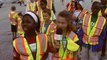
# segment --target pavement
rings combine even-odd
[[[8,16],[8,15],[10,11],[11,6],[15,5],[17,7],[17,11],[25,11],[25,7],[24,6],[20,6],[17,4],[12,4],[9,2],[8,2],[4,3],[5,4],[1,7],[3,8],[0,8],[0,53],[1,57],[0,55],[0,60],[12,60],[12,35],[10,30],[11,26],[10,28],[10,22]]]

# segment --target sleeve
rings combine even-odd
[[[106,35],[105,31],[106,33],[106,27],[105,25],[100,36],[99,37],[99,44],[94,46],[93,47],[92,51],[98,51],[102,49],[104,38],[105,40]]]
[[[20,60],[20,55],[16,52],[15,48],[13,48],[13,60]]]

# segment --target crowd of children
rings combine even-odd
[[[66,9],[62,11],[56,16],[55,15],[55,10],[53,2],[55,2],[52,0],[30,0],[26,7],[26,11],[25,14],[19,13],[16,12],[16,7],[14,6],[11,7],[11,12],[9,13],[9,17],[11,24],[11,29],[13,37],[13,60],[101,60],[102,58],[102,56],[106,56],[105,51],[106,51],[105,47],[106,48],[107,37],[106,33],[107,33],[106,23],[107,15],[107,0],[101,0],[101,3],[97,1],[93,2],[91,8],[91,13],[86,9],[83,8],[84,2],[83,0],[72,0],[67,4],[66,5]],[[65,0],[61,0],[62,2]]]

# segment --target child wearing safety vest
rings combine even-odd
[[[74,32],[78,32],[78,31],[80,27],[80,19],[78,19],[79,16],[83,9],[82,4],[79,2],[76,3],[76,8],[74,12],[73,13],[72,19],[73,21],[73,25],[76,26],[76,31]]]
[[[41,10],[37,11],[37,15],[38,15],[41,21],[41,23],[44,23],[43,13],[43,9],[44,10],[48,9],[46,6],[47,6],[47,3],[43,1],[41,1],[40,4],[40,9]],[[51,12],[49,21],[50,20],[55,20],[56,18],[56,17],[52,10],[49,9],[50,10]]]
[[[24,36],[21,35],[13,41],[13,48],[14,46],[13,55],[13,60],[43,60],[44,59],[45,60],[45,58],[43,58],[44,55],[47,49],[47,44],[48,46],[47,42],[47,38],[46,34],[40,34],[40,21],[38,17],[35,13],[31,12],[26,12],[24,16],[23,15],[22,23],[22,27],[24,31]]]
[[[100,3],[99,2],[95,2],[92,4],[91,11],[92,9],[92,14],[86,13],[88,14],[85,14],[83,18],[82,27],[80,31],[78,32],[79,42],[78,42],[81,46],[81,60],[100,60],[101,56],[101,51],[103,44],[104,39],[106,35],[104,34],[106,34],[105,31],[106,33],[105,29],[105,25],[106,21],[104,17],[100,16],[98,16],[98,13],[100,9]]]
[[[9,17],[11,25],[11,30],[12,34],[13,38],[12,36],[13,40],[17,37],[17,24],[18,22],[17,21],[18,15],[16,11],[16,7],[14,6],[11,7],[11,12],[9,13]]]
[[[56,20],[56,25],[55,29],[51,30],[50,35],[49,37],[48,35],[49,43],[50,48],[47,49],[51,51],[48,53],[48,55],[47,59],[50,60],[73,60],[77,59],[77,55],[76,52],[78,51],[79,47],[80,46],[75,43],[78,41],[78,37],[77,36],[73,31],[72,22],[71,18],[71,14],[67,11],[63,11],[59,13]]]
[[[72,0],[66,5],[67,11],[71,12],[71,13],[75,11],[76,7],[76,1],[74,0]]]
[[[43,10],[43,18],[44,20],[42,24],[41,22],[41,33],[49,34],[50,32],[50,28],[52,28],[52,24],[55,24],[54,21],[50,20],[51,14],[51,13],[50,9],[47,9]]]
[[[37,13],[37,12],[39,9],[39,5],[40,1],[38,0],[33,0],[35,1],[31,0],[29,1],[31,2],[27,3],[27,11],[31,11]]]

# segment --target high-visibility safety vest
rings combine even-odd
[[[83,38],[83,43],[93,45],[97,45],[99,41],[98,40],[104,26],[106,22],[105,18],[103,17],[98,17],[98,18],[95,24],[91,30],[91,16],[92,18],[91,14],[85,14],[84,19],[83,17],[83,22],[82,29],[84,33]]]
[[[60,40],[60,47],[58,53],[54,54],[52,54],[51,59],[52,60],[73,60],[73,53],[75,51],[77,51],[78,47],[76,49],[72,50],[69,51],[73,52],[69,54],[68,53],[67,54],[68,50],[66,50],[70,48],[66,48],[64,52],[64,50],[62,40]],[[71,31],[68,35],[67,33],[66,39],[68,43],[71,39],[74,43],[77,42],[79,40],[77,36],[74,32]],[[53,37],[52,41],[54,42],[54,36],[55,32],[53,32],[52,37],[53,35],[52,39]],[[54,47],[56,46],[54,45],[53,43]],[[71,42],[71,44],[72,44],[72,43]],[[70,46],[69,45],[69,47],[70,47]]]
[[[56,26],[56,24],[52,21],[47,28],[47,30],[45,34],[50,35],[51,31],[55,30]],[[45,24],[42,24],[41,31],[41,33],[44,33],[44,28],[45,30],[44,25]]]
[[[86,9],[82,10],[78,17],[80,19],[82,19],[84,16],[88,11],[89,10]]]
[[[9,16],[10,22],[12,25],[16,25],[17,23],[17,18],[18,16],[16,12],[12,11],[13,12],[10,12]]]
[[[40,11],[37,11],[37,15],[39,16],[41,22],[44,22],[43,15],[43,14],[42,10],[38,10]]]
[[[52,10],[52,6],[53,0],[47,0],[47,8]]]
[[[37,11],[39,8],[38,2],[33,2],[35,3],[28,3],[27,5],[28,11],[30,11],[37,12]]]
[[[20,59],[23,60],[34,60],[33,56],[32,57],[32,52],[26,39],[22,36],[20,36],[20,37],[16,39],[13,41],[13,45],[15,49],[17,52],[18,53],[20,54]],[[47,36],[44,34],[38,34],[36,37],[36,44],[38,44],[34,47],[36,47],[36,59],[35,60],[41,60],[41,59],[43,55],[46,51],[47,47]]]
[[[75,8],[74,6],[71,6],[71,1],[69,4],[68,2],[67,10],[71,12],[72,12],[76,9]]]
[[[24,32],[21,25],[22,21],[22,20],[19,16],[17,20],[18,20],[18,34],[22,35],[23,33],[24,35]]]

